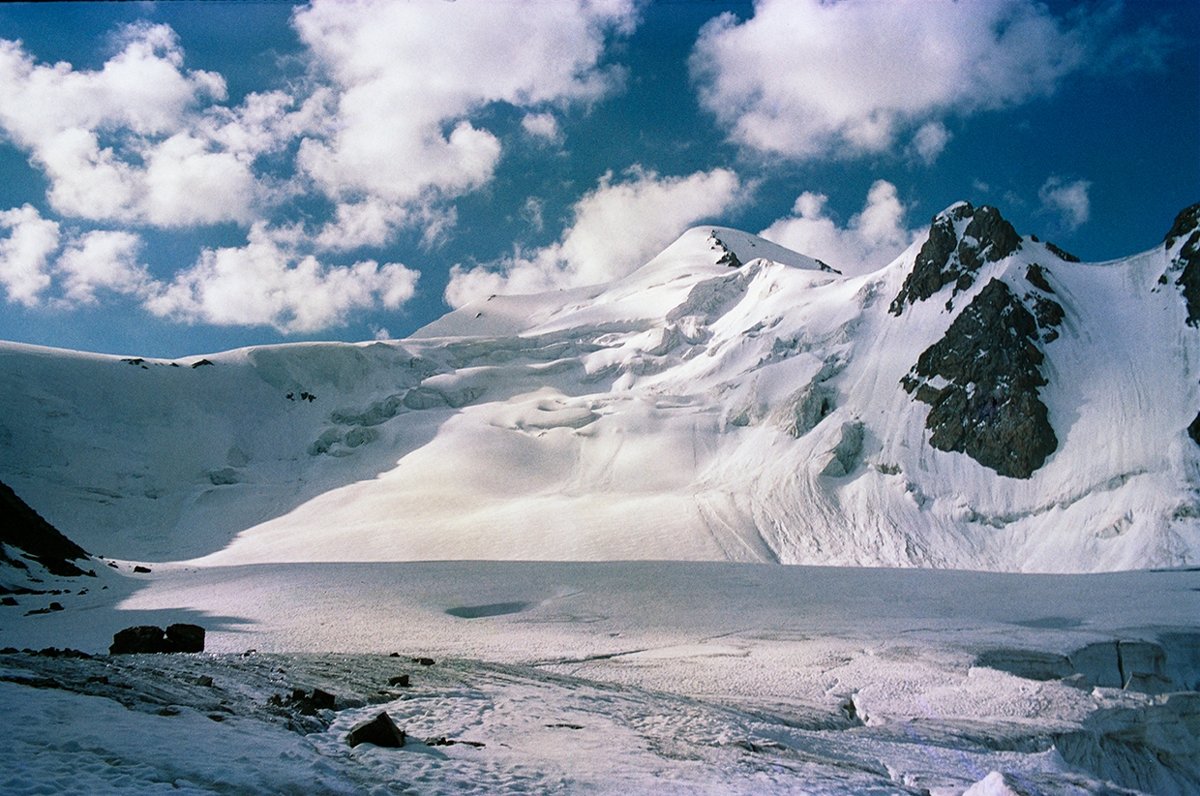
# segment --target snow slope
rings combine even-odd
[[[1097,265],[1069,262],[1031,237],[995,262],[983,258],[970,285],[948,284],[897,314],[888,309],[910,280],[923,240],[876,273],[848,279],[807,258],[733,229],[693,228],[642,268],[610,284],[532,296],[497,296],[463,307],[400,342],[264,346],[165,363],[10,345],[0,346],[0,478],[46,518],[92,552],[141,561],[195,559],[203,565],[319,561],[664,559],[939,567],[1026,571],[1092,571],[1193,564],[1200,560],[1199,450],[1186,431],[1199,406],[1197,337],[1178,287],[1160,282],[1179,246]],[[1042,267],[1063,316],[1051,341],[1041,340],[1040,397],[1057,440],[1051,455],[1028,479],[1003,476],[964,453],[935,449],[925,424],[931,407],[908,393],[900,382],[994,278],[1025,296],[1033,263]],[[962,221],[954,233],[973,246]]]

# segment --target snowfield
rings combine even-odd
[[[95,577],[57,577],[0,556],[0,703],[14,729],[0,753],[2,793],[850,793],[1200,793],[1200,353],[1182,269],[1199,270],[1196,224],[1144,254],[1107,263],[1085,264],[1034,238],[1021,238],[993,211],[959,203],[938,216],[932,233],[879,272],[851,278],[754,236],[721,227],[694,228],[639,270],[610,284],[530,296],[494,296],[453,312],[405,340],[256,347],[171,361],[81,353],[0,342],[0,481],[91,554]],[[107,656],[108,643],[122,627],[177,622],[206,627],[207,653]],[[402,750],[346,744],[348,730],[385,710],[409,736]]]
[[[137,577],[108,571],[84,596],[62,595],[66,610],[23,618],[6,608],[0,645],[65,644],[103,653],[115,629],[131,624],[197,621],[209,628],[209,654],[99,657],[88,661],[21,654],[0,656],[0,701],[19,733],[0,753],[6,793],[198,792],[366,793],[961,793],[981,782],[979,793],[1191,793],[1200,787],[1200,627],[1200,571],[1169,571],[1066,576],[668,562],[586,563],[444,562],[258,565],[223,568],[167,568]],[[347,746],[348,728],[384,709],[412,739],[402,750]],[[335,708],[304,717],[287,701],[294,689],[335,694]],[[410,688],[388,686],[398,674],[410,674]]]

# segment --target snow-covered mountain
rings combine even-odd
[[[855,278],[747,233],[716,227],[693,228],[641,269],[606,285],[528,296],[498,296],[458,309],[403,341],[258,347],[172,361],[104,356],[10,344],[0,346],[0,478],[54,525],[94,553],[141,560],[198,559],[197,563],[452,559],[659,559],[955,567],[1000,570],[1085,571],[1194,564],[1200,560],[1200,228],[1200,204],[1182,212],[1161,246],[1125,259],[1090,264],[1013,229],[994,208],[958,203],[934,217],[929,234],[880,271]]]

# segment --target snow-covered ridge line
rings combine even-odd
[[[354,344],[320,343],[257,347],[170,362],[74,354],[11,344],[0,345],[0,477],[59,528],[92,552],[145,560],[199,559],[205,565],[279,561],[470,559],[609,560],[617,559],[730,560],[1084,572],[1200,562],[1200,439],[1197,330],[1189,323],[1197,234],[1194,208],[1182,213],[1161,247],[1101,266],[1079,263],[1058,248],[1018,234],[996,209],[959,203],[933,218],[932,233],[877,273],[849,278],[752,235],[721,227],[695,227],[639,270],[609,284],[539,295],[498,296],[461,308],[403,341]]]

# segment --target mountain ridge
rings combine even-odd
[[[1103,265],[1076,263],[1057,247],[1018,234],[996,209],[963,202],[935,216],[928,235],[876,273],[844,278],[822,263],[726,227],[694,227],[646,265],[614,283],[548,294],[497,296],[464,306],[401,341],[257,347],[172,361],[80,356],[9,344],[0,347],[0,398],[13,411],[0,424],[0,476],[88,549],[136,558],[207,564],[315,560],[522,559],[596,560],[656,558],[1073,571],[1192,565],[1200,559],[1200,396],[1195,383],[1200,355],[1187,301],[1198,238],[1195,207],[1182,211],[1160,247]]]

